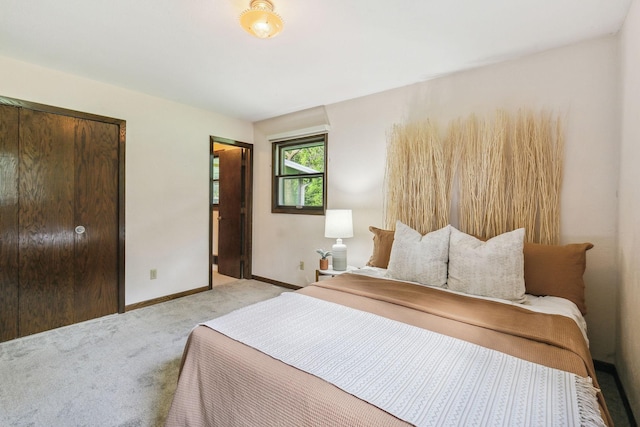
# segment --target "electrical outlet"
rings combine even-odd
[[[152,280],[157,279],[157,269],[151,269],[150,272],[150,279]]]
[[[304,270],[304,261],[300,261],[299,264],[299,270]]]

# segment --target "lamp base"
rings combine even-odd
[[[342,239],[337,239],[336,243],[332,247],[332,266],[333,270],[338,271],[346,271],[347,267],[347,250],[346,245],[342,244]]]

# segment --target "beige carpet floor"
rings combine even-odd
[[[197,324],[227,313],[237,308],[278,295],[287,289],[253,280],[238,280],[215,287],[211,290],[121,314],[113,315],[14,340],[0,344],[0,427],[22,427],[127,426],[163,426],[176,385],[180,360],[188,333]]]

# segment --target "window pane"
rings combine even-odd
[[[297,206],[320,207],[323,205],[323,177],[304,178],[297,177],[295,178],[279,178],[280,198],[278,202],[282,206]]]
[[[281,163],[280,165],[281,171],[280,175],[298,175],[304,173],[315,173],[324,172],[325,157],[324,148],[324,143],[310,144],[303,145],[282,147],[280,154]]]
[[[214,181],[212,184],[212,204],[216,205],[219,204],[219,181]]]
[[[214,181],[219,179],[219,157],[215,156],[212,161],[212,173]]]

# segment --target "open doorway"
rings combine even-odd
[[[252,205],[253,145],[224,138],[210,136],[210,273],[209,288],[238,279],[251,277]]]

